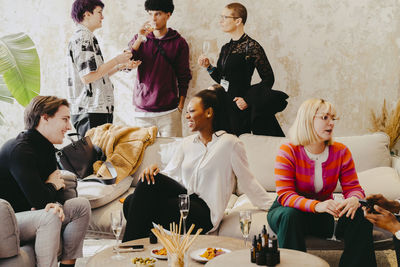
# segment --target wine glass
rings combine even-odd
[[[180,213],[183,219],[183,233],[186,234],[186,219],[188,215],[190,206],[190,202],[189,195],[185,194],[180,194],[179,197],[179,205]]]
[[[147,33],[153,32],[154,31],[156,27],[156,23],[154,21],[151,21],[147,22],[144,26],[144,27]],[[147,41],[147,37],[144,35],[142,35],[142,42],[146,42]]]
[[[339,218],[339,217],[334,216],[334,227],[333,234],[331,238],[328,238],[328,240],[337,241],[341,241],[337,239],[336,234],[336,230]],[[339,194],[335,194],[334,193],[333,198],[336,202],[342,202],[344,200],[343,195]]]
[[[119,250],[119,239],[121,232],[122,228],[122,224],[123,220],[122,210],[115,210],[117,211],[113,211],[110,213],[111,219],[111,227],[114,234],[116,238],[116,246],[114,246],[113,250],[117,252],[117,255],[113,255],[112,258],[117,260],[124,259],[124,257],[120,255]]]
[[[252,218],[251,211],[247,210],[243,210],[245,211],[240,211],[239,215],[240,223],[240,227],[244,240],[245,247],[247,247],[247,240],[249,235],[251,224]]]
[[[208,41],[204,41],[203,43],[203,47],[202,49],[203,55],[207,55],[210,49],[210,42]]]

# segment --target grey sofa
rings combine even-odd
[[[1,220],[0,225],[0,266],[15,267],[22,267],[20,266],[29,267],[34,267],[36,264],[36,260],[34,250],[33,243],[25,244],[21,246],[19,236],[19,232],[14,211],[9,203],[5,199],[0,199],[0,216]]]

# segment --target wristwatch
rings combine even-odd
[[[396,231],[398,232],[394,232],[396,233],[394,234],[397,239],[400,240],[400,230]]]

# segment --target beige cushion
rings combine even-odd
[[[384,133],[378,132],[380,133],[366,134],[368,135],[357,136],[341,137],[335,138],[335,141],[342,143],[348,147],[352,154],[353,159],[355,163],[357,173],[367,170],[378,167],[391,167],[391,159],[390,152],[388,147],[390,140],[388,136]]]
[[[364,190],[366,195],[375,194],[380,194],[384,195],[388,199],[400,199],[400,179],[398,173],[393,168],[389,167],[380,167],[374,168],[369,170],[358,173],[359,180],[360,184]]]
[[[118,184],[107,185],[97,182],[84,182],[78,181],[77,192],[78,190],[78,196],[87,198],[89,200],[92,209],[100,207],[109,203],[120,196],[127,191],[132,183],[133,177],[127,177],[119,182]]]
[[[244,144],[249,162],[250,168],[253,173],[258,180],[267,191],[275,191],[274,165],[277,152],[282,143],[288,142],[287,138],[278,137],[262,136],[247,134],[243,134],[239,138]],[[389,140],[387,135],[383,133],[376,133],[361,136],[341,137],[335,138],[335,141],[345,144],[351,151],[356,168],[358,172],[377,167],[391,166],[391,161],[390,152],[388,148]],[[239,182],[237,192],[239,195],[243,194],[240,184]]]
[[[120,198],[124,198],[133,192],[135,188],[131,188],[116,200],[109,203],[101,207],[92,210],[91,218],[86,236],[88,238],[115,238],[112,232],[110,221],[110,215],[111,211],[122,210],[123,204],[119,200]],[[126,221],[124,217],[123,222],[123,228],[121,234],[122,237],[125,230]]]
[[[19,231],[15,216],[14,211],[10,204],[4,199],[0,199],[0,216],[1,220],[0,235],[0,258],[6,258],[14,256],[18,254],[20,249],[19,244],[20,240],[19,239]]]
[[[132,185],[132,186],[136,186],[138,179],[139,175],[142,173],[145,168],[153,164],[157,164],[161,170],[167,165],[181,139],[182,138],[163,137],[159,137],[153,144],[147,147],[144,153],[143,161],[137,171],[132,175],[134,179]]]

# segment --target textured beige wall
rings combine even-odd
[[[248,9],[249,17],[246,26],[246,32],[261,43],[267,54],[274,71],[276,80],[274,88],[284,91],[290,95],[288,108],[277,116],[285,132],[293,121],[299,104],[309,97],[322,97],[334,103],[342,118],[337,124],[336,135],[347,135],[367,133],[369,125],[369,109],[380,107],[385,97],[392,104],[399,98],[399,75],[400,71],[399,46],[400,3],[396,0],[265,0],[255,1],[241,1]],[[65,63],[67,42],[75,27],[69,16],[72,0],[0,0],[0,35],[23,31],[29,34],[36,44],[41,62],[42,84],[41,94],[66,95],[66,70]],[[191,65],[193,77],[188,94],[189,96],[213,83],[206,72],[197,66],[196,60],[201,52],[202,40],[208,40],[212,43],[210,55],[216,59],[220,47],[229,40],[228,36],[219,30],[218,17],[223,7],[228,1],[196,0],[175,0],[175,11],[169,22],[170,26],[178,30],[188,41],[191,51]],[[143,0],[105,0],[103,28],[95,32],[107,60],[123,49],[141,24],[146,20],[146,14],[143,8]],[[133,80],[136,73],[117,73],[112,78],[116,88],[116,121],[128,124],[132,123],[132,108],[131,104]],[[0,128],[0,144],[22,130],[22,108],[17,105],[13,106],[0,102],[0,111],[7,116],[9,124]],[[258,77],[254,77],[254,82],[258,81]]]

